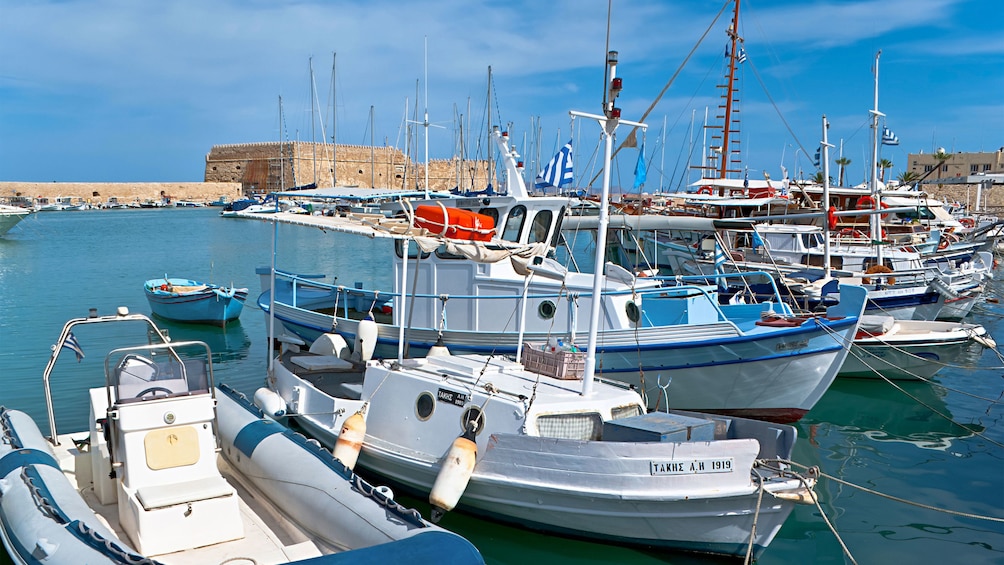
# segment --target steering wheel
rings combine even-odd
[[[140,398],[152,393],[162,392],[168,395],[173,394],[173,391],[164,387],[154,386],[155,387],[150,387],[138,393],[134,398]]]

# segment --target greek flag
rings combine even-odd
[[[570,140],[552,159],[545,167],[537,177],[535,185],[536,188],[545,188],[549,186],[559,188],[573,181],[572,141]]]
[[[741,64],[745,62],[747,57],[745,50],[741,47],[740,47],[737,59],[737,62]]]
[[[639,151],[638,159],[634,171],[635,176],[634,181],[633,188],[637,189],[645,183],[647,176],[647,171],[644,156],[644,142]]]
[[[814,156],[814,162],[813,160],[814,167],[818,169],[820,167],[821,163],[821,146],[818,146]]]
[[[744,179],[743,183],[744,189],[748,190],[749,186],[748,170],[746,170],[744,175]]]
[[[716,236],[716,242],[714,256],[715,274],[719,275],[724,274],[725,270],[726,257],[725,252]],[[725,278],[718,278],[718,286],[721,291],[727,290],[727,284]]]
[[[76,357],[78,362],[79,362],[84,358],[84,354],[74,334],[71,332],[63,343],[62,347],[73,351]]]
[[[882,145],[899,145],[899,141],[897,136],[890,130],[887,127],[883,127],[881,142]]]

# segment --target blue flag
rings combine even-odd
[[[62,347],[73,351],[76,357],[78,362],[79,362],[84,358],[84,354],[74,334],[71,332],[63,343]]]
[[[573,178],[572,141],[570,140],[552,159],[545,167],[537,177],[535,185],[536,188],[545,188],[549,186],[559,188],[572,182]]]
[[[635,178],[633,188],[637,189],[645,183],[647,175],[646,165],[644,155],[644,142],[639,150],[638,158],[634,172]]]
[[[881,141],[881,145],[899,145],[898,135],[897,137],[891,130],[884,126]]]

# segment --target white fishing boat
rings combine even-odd
[[[0,237],[8,232],[31,213],[31,210],[15,206],[0,204]]]
[[[953,364],[972,346],[995,348],[996,344],[983,326],[978,324],[939,321],[897,320],[890,316],[865,315],[862,319],[849,354],[840,370],[839,377],[905,380],[929,379],[945,367]]]
[[[309,216],[278,213],[271,217],[280,221],[383,240],[393,244],[393,288],[368,289],[327,283],[311,276],[260,269],[263,292],[257,300],[261,309],[293,338],[308,344],[332,330],[350,343],[358,336],[360,320],[371,316],[377,323],[375,358],[395,357],[403,347],[407,356],[421,356],[440,341],[454,352],[519,356],[523,341],[543,343],[553,338],[581,347],[591,319],[585,313],[598,301],[604,313],[598,321],[597,367],[603,376],[636,385],[653,408],[659,399],[660,382],[672,381],[674,407],[786,422],[796,421],[810,410],[836,376],[865,303],[865,290],[845,284],[832,315],[798,319],[798,323],[765,323],[764,316],[793,314],[779,295],[757,304],[718,304],[718,286],[701,281],[637,277],[617,265],[604,263],[601,286],[594,288],[594,272],[576,272],[550,256],[559,242],[570,198],[528,196],[518,157],[506,134],[496,129],[494,135],[507,170],[506,195],[438,200],[428,206],[401,203],[408,215],[401,219],[381,215]],[[454,229],[458,219],[485,220],[494,227]],[[453,216],[448,230],[441,218]]]
[[[71,319],[63,328],[42,378],[51,435],[44,437],[28,413],[0,408],[3,439],[0,448],[0,529],[7,552],[15,563],[79,564],[88,563],[340,563],[348,556],[360,562],[484,563],[471,543],[423,520],[420,515],[397,504],[387,489],[371,487],[321,448],[264,415],[232,388],[214,388],[210,349],[202,342],[170,342],[148,317],[120,309],[116,315]],[[140,327],[145,345],[113,349],[104,359],[103,383],[85,393],[90,412],[83,430],[59,435],[53,398],[68,398],[69,390],[52,393],[51,385],[72,387],[85,373],[102,374],[99,362],[82,363],[71,380],[51,380],[60,353],[74,352],[82,359],[81,343],[107,342],[108,335],[83,327],[93,324]],[[114,329],[108,332],[120,339],[124,332]]]
[[[797,501],[814,502],[813,478],[795,476],[787,465],[798,432],[789,425],[688,412],[647,412],[640,394],[625,384],[595,379],[600,302],[592,302],[586,352],[525,346],[520,362],[493,355],[446,355],[437,347],[426,358],[368,362],[378,332],[374,320],[361,321],[351,353],[339,334],[327,332],[305,351],[289,344],[271,366],[267,389],[256,391],[256,400],[268,413],[288,415],[324,444],[332,446],[337,457],[430,500],[433,520],[456,507],[497,520],[543,531],[617,543],[755,557],[771,542]],[[604,116],[573,114],[605,124],[605,163],[610,161],[612,133],[619,121],[611,103]],[[611,53],[608,77],[614,78],[616,57]],[[597,264],[603,264],[604,244],[597,247]],[[609,195],[609,178],[605,177],[603,198]],[[673,403],[672,388],[663,401]],[[545,262],[530,268],[550,268]],[[601,207],[601,225],[607,212]]]

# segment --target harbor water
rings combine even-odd
[[[799,436],[793,460],[823,472],[817,490],[826,521],[815,506],[798,506],[758,563],[850,563],[840,545],[844,544],[858,564],[924,560],[930,563],[1004,563],[1004,523],[983,518],[1004,516],[1004,362],[994,351],[977,349],[937,374],[940,385],[839,379],[798,426]],[[0,240],[0,404],[28,412],[44,431],[48,429],[41,378],[53,344],[67,319],[86,316],[89,308],[111,315],[118,306],[149,314],[142,282],[167,275],[250,288],[250,297],[239,321],[222,328],[159,321],[175,340],[205,340],[214,352],[216,380],[249,394],[264,383],[268,345],[264,315],[255,304],[260,284],[254,269],[274,262],[282,270],[340,276],[339,284],[390,279],[388,247],[369,239],[322,232],[318,229],[220,217],[213,207],[35,213]],[[708,563],[709,558],[547,536],[452,512],[440,524],[469,538],[491,563],[525,565],[529,563]],[[88,416],[81,392],[97,382],[54,383],[59,431],[82,429]],[[1004,291],[1003,269],[967,321],[984,324],[995,339],[1004,343],[1004,305],[995,302]],[[79,371],[101,371],[108,343],[88,342],[84,327],[76,334],[85,354]],[[402,502],[430,515],[427,502],[399,495]],[[72,356],[63,355],[59,363],[76,363]]]

